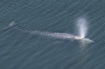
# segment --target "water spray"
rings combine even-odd
[[[77,22],[77,27],[79,30],[79,35],[81,38],[85,38],[86,34],[87,34],[88,28],[87,21],[85,19],[81,18],[82,19],[78,19]]]
[[[77,27],[79,32],[79,36],[77,36],[74,38],[82,41],[82,42],[86,41],[84,42],[95,42],[89,39],[84,37],[87,35],[88,31],[88,24],[86,20],[87,19],[81,18],[80,17],[77,21]]]

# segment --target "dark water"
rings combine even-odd
[[[1,0],[0,3],[0,69],[105,69],[105,0]],[[76,42],[56,39],[52,38],[48,38],[43,36],[30,34],[31,33],[26,33],[15,29],[12,27],[13,28],[2,29],[6,27],[13,21],[16,23],[16,27],[27,30],[32,30],[32,31],[36,30],[43,31],[55,32],[64,33],[77,34],[75,31],[76,19],[81,17],[86,18],[89,24],[89,29],[88,33],[86,37],[91,39],[95,41],[95,42],[83,47],[83,49],[80,44],[81,43]]]

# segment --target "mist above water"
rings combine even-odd
[[[77,28],[79,31],[79,37],[84,38],[85,38],[85,37],[87,34],[88,29],[88,25],[86,19],[82,18],[79,18],[77,21]]]

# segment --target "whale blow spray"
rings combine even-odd
[[[77,26],[79,33],[79,37],[84,38],[85,38],[86,35],[88,31],[88,26],[87,21],[83,18],[81,18],[77,20]]]

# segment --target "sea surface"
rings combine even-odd
[[[0,0],[0,69],[105,69],[105,0]],[[38,31],[49,32],[66,33],[76,35],[78,35],[76,25],[76,21],[81,18],[85,18],[88,24],[88,29],[89,27],[86,37],[94,41],[94,42],[87,45],[82,46],[80,42],[76,41],[70,41],[62,39],[53,38],[45,37],[47,36],[37,35],[21,31],[15,28],[23,29],[21,30],[33,31],[37,30]],[[10,26],[9,24],[13,21],[15,22],[15,26],[11,27],[8,26]]]

